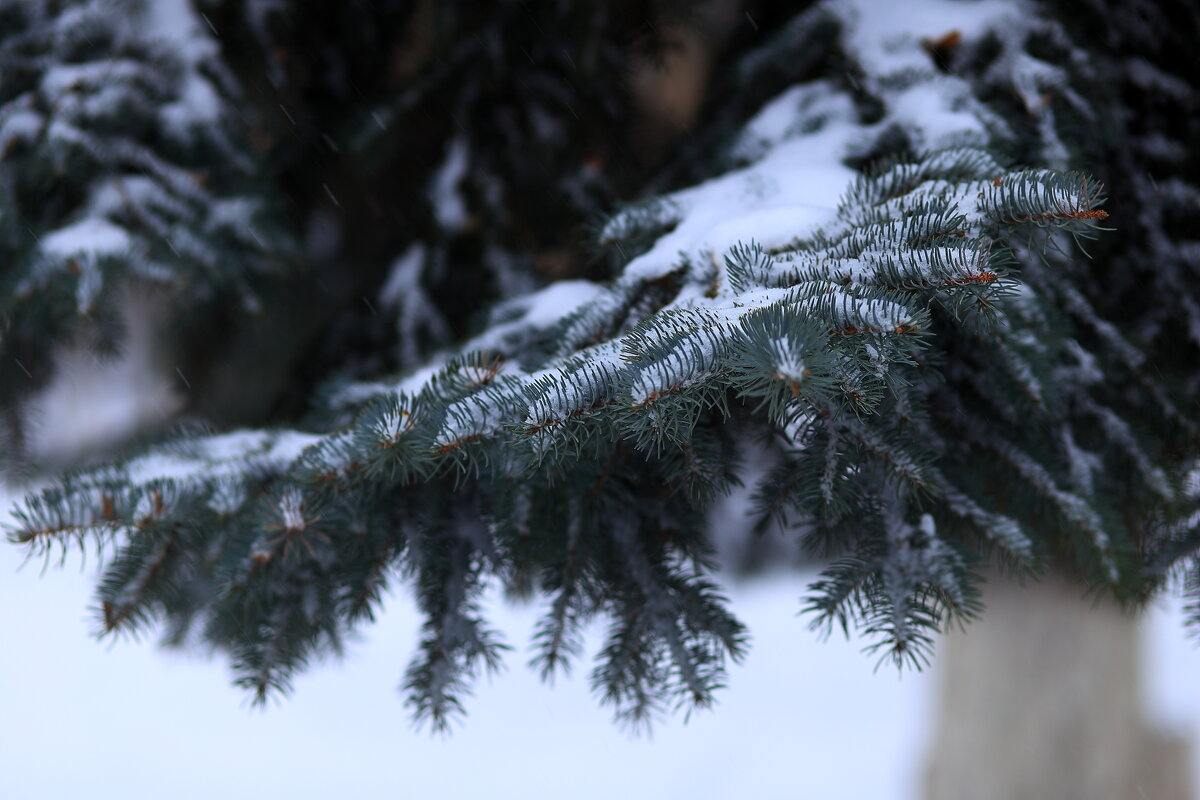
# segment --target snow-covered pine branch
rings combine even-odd
[[[725,70],[749,98],[771,84],[772,97],[711,111],[711,138],[699,134],[671,173],[697,175],[690,185],[635,202],[600,226],[595,242],[616,272],[609,282],[570,280],[503,301],[475,336],[402,375],[332,381],[322,389],[307,429],[189,434],[106,467],[81,470],[25,502],[14,538],[40,551],[95,536],[120,548],[99,594],[106,630],[134,629],[162,620],[176,640],[194,635],[233,654],[240,681],[261,699],[370,615],[398,569],[410,578],[428,623],[405,682],[417,715],[440,726],[459,710],[470,676],[496,666],[504,645],[484,620],[479,596],[489,582],[546,599],[547,613],[537,632],[538,664],[550,674],[578,651],[580,625],[601,616],[611,624],[591,680],[621,718],[640,723],[667,705],[706,706],[747,639],[709,578],[715,568],[708,509],[748,476],[761,526],[777,525],[809,553],[831,561],[809,598],[817,626],[858,627],[885,656],[903,664],[927,661],[935,628],[978,613],[976,570],[989,556],[1025,571],[1058,559],[1122,597],[1145,592],[1140,547],[1155,534],[1148,508],[1175,542],[1190,541],[1178,515],[1189,503],[1176,456],[1163,456],[1153,431],[1161,418],[1185,428],[1189,418],[1152,374],[1120,315],[1100,310],[1074,239],[1095,236],[1106,215],[1100,181],[1071,167],[1076,121],[1101,115],[1080,83],[1087,49],[1036,7],[1017,0],[921,0],[901,5],[821,2],[791,16]],[[395,308],[423,295],[420,247],[397,257],[387,294]],[[473,56],[475,44],[461,45],[427,78],[434,84]],[[446,163],[442,183],[461,186],[462,163]],[[460,226],[462,209],[450,202],[438,224]],[[437,327],[439,318],[408,309],[412,325]],[[403,94],[390,109],[400,114],[415,95]],[[742,466],[765,450],[772,463]]]

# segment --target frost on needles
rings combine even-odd
[[[14,538],[40,552],[94,538],[117,547],[99,590],[102,629],[111,632],[162,624],[175,642],[197,638],[231,653],[239,681],[260,701],[375,613],[389,583],[404,578],[426,617],[422,641],[404,681],[415,714],[440,728],[459,710],[471,677],[496,668],[506,647],[484,618],[481,595],[491,583],[545,604],[532,664],[548,677],[580,655],[582,625],[601,617],[609,628],[590,677],[597,693],[624,720],[642,724],[664,708],[707,706],[749,637],[716,587],[708,510],[749,474],[759,528],[780,528],[828,565],[808,595],[815,628],[858,628],[883,659],[910,665],[927,661],[936,629],[978,612],[978,570],[988,558],[1026,572],[1057,558],[1122,597],[1143,590],[1140,548],[1150,534],[1123,512],[1139,501],[1168,524],[1188,501],[1181,471],[1151,454],[1142,422],[1108,388],[1120,380],[1158,417],[1193,425],[1138,366],[1138,349],[1091,307],[1075,239],[1092,236],[1106,216],[1098,180],[1068,168],[1072,123],[1096,113],[1072,84],[1076,52],[1062,30],[1019,3],[922,1],[891,12],[868,2],[815,4],[728,68],[739,85],[753,85],[792,53],[815,49],[842,66],[789,85],[738,125],[701,182],[624,208],[598,230],[598,246],[621,268],[613,281],[565,281],[500,304],[477,336],[404,376],[329,383],[320,394],[308,428],[179,435],[116,463],[74,472],[24,502]],[[960,69],[945,69],[927,35],[955,29]],[[1023,98],[1029,118],[1006,118],[999,96]],[[1061,63],[1033,56],[1034,41],[1059,47]]]

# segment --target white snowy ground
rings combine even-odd
[[[172,799],[383,797],[598,798],[744,797],[911,798],[926,729],[930,676],[872,672],[872,661],[841,640],[820,644],[795,615],[803,583],[798,577],[776,578],[734,589],[735,610],[755,633],[755,645],[745,666],[736,669],[716,711],[661,723],[650,740],[632,738],[615,727],[587,690],[584,669],[548,688],[525,666],[526,653],[511,652],[506,673],[479,685],[465,722],[447,739],[412,730],[396,686],[416,640],[418,620],[403,597],[394,598],[387,613],[342,663],[320,664],[297,682],[295,695],[262,712],[247,708],[222,662],[166,653],[149,643],[119,642],[112,646],[90,639],[86,612],[92,581],[74,558],[66,570],[51,569],[39,577],[40,563],[16,572],[21,556],[10,544],[0,550],[0,796],[8,800],[151,797],[168,788]],[[536,611],[499,608],[492,617],[511,643],[524,650]]]
[[[18,547],[0,545],[0,797],[9,800],[140,798],[167,794],[175,800],[224,798],[439,797],[541,798],[700,797],[916,799],[931,718],[935,674],[897,674],[885,667],[876,674],[855,642],[818,642],[795,615],[805,576],[778,576],[732,587],[733,608],[754,632],[754,646],[745,666],[735,667],[717,710],[659,724],[652,739],[633,739],[616,728],[588,692],[583,669],[550,689],[524,667],[525,653],[511,652],[507,673],[480,684],[465,724],[447,739],[412,730],[396,686],[415,643],[418,621],[404,597],[393,598],[387,612],[343,662],[320,664],[298,681],[295,695],[262,712],[246,707],[221,661],[165,652],[147,642],[102,643],[89,636],[88,604],[94,576],[72,557],[64,569],[23,562]],[[1176,610],[1161,610],[1147,622],[1149,704],[1155,719],[1178,730],[1200,723],[1199,650],[1183,638]],[[492,618],[519,650],[526,646],[537,610],[499,607]]]

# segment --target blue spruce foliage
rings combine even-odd
[[[543,604],[532,665],[547,679],[581,656],[583,626],[600,618],[608,627],[590,681],[619,719],[639,727],[668,709],[708,707],[750,639],[720,593],[712,511],[737,488],[753,498],[744,527],[825,565],[805,604],[812,627],[857,632],[882,662],[928,663],[938,630],[980,614],[979,585],[988,564],[1031,576],[1060,568],[1132,605],[1144,601],[1174,574],[1197,580],[1197,424],[1187,391],[1195,389],[1195,232],[1173,216],[1138,217],[1126,203],[1148,191],[1137,154],[1112,155],[1148,134],[1123,95],[1095,84],[1097,73],[1115,81],[1124,52],[1148,45],[1135,28],[1107,41],[1055,6],[920,0],[912,15],[866,2],[761,4],[715,58],[710,101],[690,134],[654,168],[614,167],[619,129],[637,114],[618,66],[670,58],[671,47],[627,23],[651,15],[673,31],[703,29],[704,9],[689,3],[613,3],[605,12],[565,2],[382,4],[372,12],[330,11],[324,20],[364,50],[352,58],[307,52],[306,1],[282,0],[267,11],[224,0],[196,0],[195,17],[247,39],[225,49],[196,23],[197,45],[174,52],[128,23],[147,11],[134,4],[0,0],[0,307],[4,363],[21,358],[39,337],[115,311],[123,284],[157,280],[204,320],[203,300],[242,299],[239,316],[254,319],[257,281],[278,304],[284,288],[356,262],[384,305],[324,318],[301,354],[283,340],[272,358],[298,360],[302,393],[240,427],[184,426],[113,459],[62,473],[21,503],[12,540],[45,555],[94,542],[113,552],[97,594],[103,633],[157,629],[172,643],[202,642],[229,653],[239,683],[261,702],[375,615],[389,586],[404,585],[427,620],[402,684],[415,717],[441,729],[462,711],[473,678],[498,668],[507,646],[487,621],[483,596],[491,586]],[[1180,170],[1154,202],[1173,209],[1195,193],[1195,157],[1161,142],[1146,157]],[[313,178],[300,145],[281,139],[276,98],[287,98],[297,141],[317,140],[334,115],[343,123]],[[1197,80],[1170,53],[1125,79],[1162,85],[1195,102]],[[544,265],[571,248],[588,229],[588,265],[561,279]],[[349,83],[314,84],[308,71],[335,66],[363,79],[361,94],[347,100]],[[191,120],[187,98],[203,86],[215,117]],[[420,118],[460,121],[450,130],[420,142]],[[378,177],[392,173],[404,188],[385,208]],[[543,38],[527,43],[517,13],[543,22]],[[270,65],[271,87],[252,83],[243,64]],[[434,157],[403,159],[402,145]],[[391,52],[382,29],[406,44]]]

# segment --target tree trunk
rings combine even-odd
[[[1083,598],[1080,587],[1053,576],[1039,583],[1018,584],[993,575],[985,597],[987,609],[981,620],[945,637],[937,663],[941,670],[939,708],[926,777],[927,800],[1028,800],[1035,797],[1062,800],[1184,800],[1191,797],[1188,742],[1148,727],[1141,713],[1141,651],[1136,617],[1120,612],[1111,601]]]

